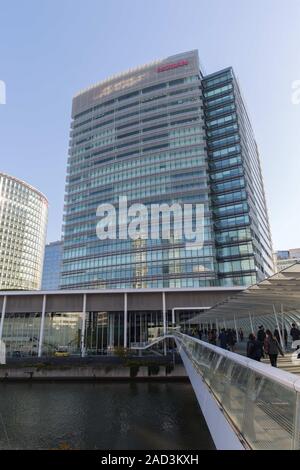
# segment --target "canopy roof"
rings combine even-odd
[[[228,319],[248,317],[249,313],[253,316],[262,316],[274,313],[274,310],[278,312],[286,312],[300,309],[300,262],[294,262],[296,263],[288,267],[266,279],[240,292],[217,304],[205,312],[198,315],[192,320],[201,318],[201,320],[210,319]]]

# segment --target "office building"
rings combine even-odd
[[[47,244],[45,248],[45,252],[43,269],[42,284],[42,290],[55,290],[59,289],[60,281],[61,266],[62,256],[62,241],[58,241]]]
[[[298,261],[300,261],[300,248],[294,248],[296,249],[283,250],[279,250],[276,252],[274,254],[277,272],[288,267],[292,265]]]
[[[73,99],[71,133],[66,185],[63,252],[61,288],[179,288],[221,286],[242,286],[254,284],[274,272],[271,238],[259,154],[249,119],[234,72],[231,67],[205,77],[201,70],[197,51],[191,51],[164,59],[115,76],[78,93]],[[204,206],[204,241],[198,249],[188,249],[186,236],[155,239],[125,239],[119,236],[115,239],[99,240],[96,230],[100,218],[95,214],[99,205],[110,204],[116,207],[116,213],[120,215],[119,196],[126,196],[128,206],[138,203],[149,207],[153,204],[193,204],[191,220],[195,222],[195,204]]]
[[[0,172],[0,290],[33,290],[40,289],[41,285],[44,252],[47,223],[48,202],[44,195],[28,184],[16,178]]]

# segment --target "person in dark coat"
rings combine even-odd
[[[292,327],[290,331],[290,334],[292,338],[292,340],[293,342],[299,340],[300,338],[300,330],[297,328],[295,322],[294,324],[293,322]]]
[[[232,329],[229,329],[227,333],[227,343],[231,351],[234,352],[234,348],[236,343],[236,336],[233,331]]]
[[[264,348],[265,352],[269,355],[270,362],[273,367],[277,367],[277,361],[278,353],[279,353],[283,356],[285,355],[284,354],[279,343],[276,338],[272,334],[270,330],[266,330],[266,336],[264,344]]]
[[[257,333],[256,339],[260,342],[263,346],[265,338],[266,337],[266,333],[265,333],[263,325],[261,325],[260,324],[259,329]]]
[[[215,329],[212,329],[209,336],[209,343],[215,345],[216,345],[217,336],[216,331]]]
[[[283,332],[283,336],[285,345],[286,350],[288,346],[288,335],[287,330],[284,326]]]
[[[262,350],[262,346],[260,342],[256,340],[255,336],[251,333],[249,336],[249,338],[247,344],[247,357],[257,361],[260,361],[263,354]]]
[[[220,343],[220,347],[224,349],[227,349],[227,336],[224,328],[223,328],[220,333],[218,338]]]
[[[274,336],[277,340],[279,344],[280,342],[280,335],[278,330],[277,327],[274,331]]]

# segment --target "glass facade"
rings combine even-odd
[[[193,51],[174,56],[106,80],[78,94],[73,101],[70,147],[67,172],[64,218],[64,234],[61,288],[129,288],[194,287],[226,285],[249,285],[273,272],[271,240],[258,153],[249,122],[232,68],[204,78],[199,66],[198,51]],[[121,239],[100,241],[96,234],[98,204],[108,203],[117,206],[119,196],[127,196],[129,206],[134,203],[151,204],[204,204],[204,245],[197,250],[186,249],[185,239]]]
[[[124,347],[124,311],[90,311],[86,312],[84,324],[81,312],[51,312],[45,314],[41,356],[55,356],[56,351],[65,350],[68,355],[77,356],[82,355],[81,346],[82,328],[84,328],[84,348],[86,356],[114,354],[116,349]],[[38,356],[42,312],[27,312],[25,313],[6,313],[3,326],[2,339],[6,346],[6,353],[8,357],[21,357]],[[140,311],[128,311],[127,338],[127,343],[130,348],[163,335],[163,310],[142,310]],[[176,321],[185,327],[189,319],[195,316],[198,312],[191,310],[187,312],[176,311]],[[168,310],[167,315],[168,328],[172,326],[172,313]],[[163,352],[163,343],[152,346],[158,351]]]
[[[48,203],[45,197],[39,192],[29,185],[22,181],[8,175],[0,173],[0,289],[5,290],[32,290],[39,289],[41,285],[42,272],[47,222]]]
[[[258,150],[248,116],[243,102],[238,84],[232,69],[229,68],[203,78],[203,102],[204,106],[210,176],[211,200],[213,214],[218,276],[220,285],[249,285],[260,281],[274,272],[271,237]]]
[[[4,323],[3,329],[2,338],[6,345],[6,353],[8,357],[15,357],[20,356],[24,357],[31,356],[37,356],[39,343],[41,323],[41,313],[31,313],[7,313]],[[46,313],[44,322],[43,339],[43,355],[50,356],[61,348],[66,349],[69,354],[80,354],[80,341],[82,325],[81,313],[76,312],[55,312],[51,313]]]
[[[38,348],[40,328],[41,318],[41,313],[35,313],[29,312],[27,313],[8,313],[6,316],[6,320],[3,327],[2,339],[5,343],[6,347],[6,353],[9,357],[18,355],[29,356],[36,356],[38,353]]]
[[[62,257],[62,241],[57,241],[46,245],[45,250],[42,281],[42,290],[55,290],[59,289]]]

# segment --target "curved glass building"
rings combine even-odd
[[[16,178],[0,172],[0,290],[33,290],[40,289],[45,245],[47,222],[48,202],[44,195],[28,184]]]
[[[205,77],[201,70],[197,51],[191,51],[149,64],[108,79],[77,94],[73,100],[71,132],[65,199],[63,257],[61,288],[163,288],[247,285],[257,282],[274,271],[270,231],[258,152],[245,107],[242,100],[237,81],[231,68]],[[172,235],[167,239],[127,238],[120,236],[120,227],[115,239],[99,240],[96,232],[98,220],[97,209],[99,205],[110,204],[117,208],[115,214],[120,215],[119,197],[126,197],[128,206],[138,203],[149,207],[153,204],[191,204],[191,220],[195,223],[195,204],[203,206],[203,242],[198,249],[188,249],[185,237],[179,238]]]

